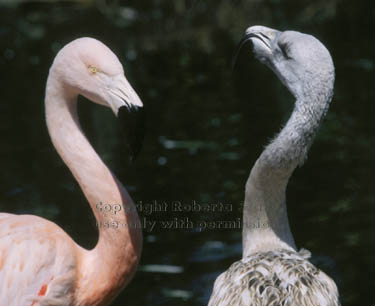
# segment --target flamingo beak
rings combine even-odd
[[[126,145],[130,154],[130,158],[133,162],[141,150],[144,136],[144,109],[143,104],[138,95],[127,80],[123,74],[107,80],[107,86],[109,93],[108,105],[112,110],[119,120],[125,133]]]
[[[145,115],[143,106],[139,106],[132,104],[127,104],[118,108],[118,118],[122,125],[125,131],[126,145],[130,153],[130,157],[133,162],[138,155],[141,150],[144,136],[144,119]]]

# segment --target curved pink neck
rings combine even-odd
[[[54,77],[52,68],[47,84],[45,103],[47,125],[53,143],[57,151],[71,171],[85,195],[94,213],[99,229],[99,240],[95,248],[90,251],[82,249],[78,257],[80,274],[83,280],[78,280],[80,290],[91,294],[86,298],[91,300],[90,305],[97,305],[98,301],[106,295],[111,300],[116,293],[130,281],[136,269],[140,257],[142,246],[142,234],[138,215],[135,207],[127,191],[114,175],[106,166],[96,153],[83,133],[79,123],[76,107],[77,101],[77,94],[65,87]],[[116,208],[116,212],[112,211],[107,214],[100,210],[100,203],[109,204]],[[96,283],[100,287],[96,293],[94,289]]]

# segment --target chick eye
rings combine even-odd
[[[279,43],[279,46],[281,50],[283,55],[286,59],[290,59],[291,58],[290,51],[290,43],[282,42],[284,43]]]
[[[101,71],[96,67],[91,65],[89,65],[88,68],[89,72],[93,74],[95,74]]]

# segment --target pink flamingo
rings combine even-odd
[[[138,215],[132,200],[124,187],[102,161],[83,134],[77,115],[76,102],[79,94],[97,103],[110,107],[118,117],[125,117],[132,153],[137,154],[140,148],[139,131],[135,130],[138,120],[134,119],[134,114],[142,113],[143,104],[125,77],[122,65],[110,49],[100,42],[91,38],[80,38],[66,45],[57,55],[50,69],[46,89],[45,105],[47,126],[54,146],[78,182],[92,209],[99,226],[99,239],[94,249],[88,251],[76,244],[68,234],[55,224],[38,216],[0,213],[0,305],[14,306],[69,305],[83,306],[108,305],[129,282],[134,274],[141,254],[142,244],[142,235]],[[103,210],[100,203],[108,203],[117,209]],[[129,136],[129,127],[134,133]]]

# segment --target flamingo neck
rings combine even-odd
[[[323,117],[327,111],[332,95],[332,91],[325,94],[313,95],[307,94],[296,100],[295,107],[286,125],[273,141],[265,148],[252,169],[246,185],[244,210],[243,215],[243,257],[255,252],[283,248],[295,251],[296,247],[289,225],[286,204],[286,189],[289,179],[297,165],[302,165]]]
[[[47,125],[53,143],[57,151],[79,184],[89,203],[97,221],[99,232],[99,239],[95,248],[90,251],[82,249],[79,258],[79,274],[78,285],[82,292],[87,292],[87,296],[81,296],[83,300],[91,301],[86,305],[97,305],[104,295],[112,299],[118,291],[128,283],[134,274],[140,257],[142,245],[142,234],[139,225],[139,219],[134,205],[127,191],[115,176],[106,166],[96,153],[83,133],[79,121],[77,113],[77,94],[65,87],[55,78],[52,69],[47,84],[45,104]],[[117,205],[117,211],[106,213],[100,210],[102,204]],[[116,229],[114,224],[119,224]]]

